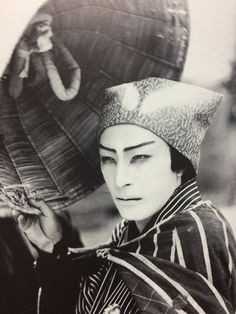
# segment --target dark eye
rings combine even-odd
[[[141,155],[136,155],[132,157],[131,162],[131,163],[134,162],[144,161],[151,157],[150,155],[143,154]]]
[[[116,163],[115,159],[109,156],[101,156],[101,163],[104,164],[111,164]]]

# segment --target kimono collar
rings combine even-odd
[[[186,209],[190,206],[197,204],[201,200],[201,196],[195,178],[193,178],[180,186],[176,189],[172,195],[164,205],[157,213],[153,215],[149,222],[147,224],[142,232],[142,234],[146,232],[163,220],[169,218],[177,213]],[[132,238],[137,237],[139,233],[134,220],[126,223],[129,227],[128,238],[129,241]]]
[[[157,213],[153,216],[148,224],[145,228],[150,227],[171,216],[181,211],[186,209],[190,206],[194,205],[198,202],[201,201],[201,196],[195,179],[191,179],[182,185],[177,188],[169,199],[164,205],[158,213]],[[150,226],[148,226],[149,224],[150,222]]]
[[[159,212],[153,215],[141,234],[139,232],[134,221],[122,220],[120,224],[118,224],[113,233],[111,242],[92,248],[88,248],[70,249],[70,252],[75,253],[79,253],[81,257],[75,257],[75,259],[80,259],[84,255],[93,255],[95,251],[98,257],[106,258],[111,249],[118,249],[124,251],[146,253],[153,255],[153,250],[156,249],[152,247],[153,239],[158,232],[161,224],[170,219],[178,213],[185,210],[201,201],[200,193],[195,179],[192,179],[177,188],[169,199],[164,205]]]

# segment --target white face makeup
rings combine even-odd
[[[122,217],[131,220],[135,220],[139,229],[142,230],[149,218],[154,214],[159,211],[175,190],[181,183],[181,177],[171,170],[171,160],[169,147],[162,139],[146,129],[133,125],[117,125],[105,129],[101,136],[100,143],[101,169],[106,183],[114,201]]]

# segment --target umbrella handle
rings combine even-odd
[[[59,73],[51,57],[50,53],[44,53],[43,55],[43,59],[45,67],[46,67],[47,73],[51,87],[55,94],[59,99],[63,101],[67,101],[73,99],[77,94],[79,90],[81,79],[81,72],[79,67],[76,62],[77,67],[73,69],[72,70],[70,85],[67,89],[64,86]],[[72,59],[71,65],[75,66],[75,61],[76,60]],[[66,49],[64,46],[62,51]],[[67,56],[69,52],[67,49]],[[69,58],[72,58],[71,54]],[[67,60],[68,62],[68,57]]]

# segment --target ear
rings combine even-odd
[[[178,170],[176,173],[178,177],[182,177],[182,176],[184,172],[184,170]]]

